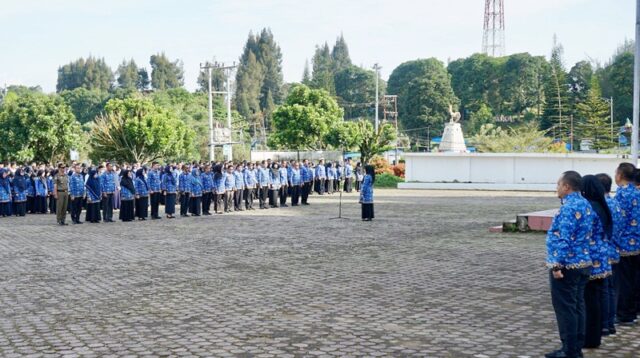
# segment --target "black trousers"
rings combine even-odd
[[[312,182],[306,182],[302,185],[301,192],[301,200],[302,204],[307,204],[309,195],[311,191]]]
[[[85,221],[96,223],[100,221],[101,219],[100,208],[100,204],[102,203],[98,202],[90,203],[88,201],[87,206]]]
[[[25,216],[27,212],[27,204],[26,200],[21,202],[14,202],[13,205],[13,211],[12,211],[15,216]]]
[[[269,192],[270,199],[269,200],[270,206],[275,208],[279,207],[279,202],[280,202],[279,198],[280,194],[280,191],[282,188],[278,189],[270,189]]]
[[[352,191],[352,178],[345,178],[344,181],[344,191],[348,193],[351,193]]]
[[[258,195],[260,208],[265,208],[269,206],[267,206],[268,198],[268,194],[269,190],[268,186],[263,186],[258,189]]]
[[[300,196],[301,186],[299,185],[292,185],[291,188],[291,193],[292,191],[291,198],[292,206],[296,206],[299,205]]]
[[[148,209],[149,199],[148,195],[143,197],[139,197],[138,199],[135,199],[135,216],[138,218],[145,218],[145,220],[148,216]]]
[[[578,357],[585,342],[585,288],[589,279],[590,268],[562,270],[564,277],[561,279],[554,279],[552,271],[549,271],[549,276],[552,302],[555,313],[559,331],[559,335],[563,345],[563,351],[570,357]]]
[[[55,214],[56,212],[56,200],[53,195],[50,195],[48,199],[48,203],[49,211],[51,214]]]
[[[234,193],[233,191],[234,199],[234,209],[235,211],[239,211],[243,210],[243,204],[242,206],[243,199],[244,189],[237,189]]]
[[[189,193],[185,192],[181,192],[183,193],[180,193],[180,215],[183,216],[188,214],[189,208]]]
[[[584,348],[596,348],[601,345],[602,331],[603,289],[604,279],[596,279],[594,280],[589,280],[585,288],[585,311],[586,315],[585,320],[585,339]]]
[[[286,205],[286,203],[288,195],[288,185],[282,185],[279,191],[280,206],[282,206]]]
[[[617,275],[618,291],[619,292],[618,299],[617,316],[619,321],[624,322],[629,322],[635,320],[637,317],[636,300],[636,292],[640,287],[637,287],[637,276],[640,269],[640,255],[633,256],[622,256],[618,265]]]
[[[212,200],[212,196],[213,196],[212,192],[204,192],[202,198],[202,212],[205,214],[209,214]]]
[[[325,189],[328,194],[332,194],[334,191],[334,180],[332,179],[326,179],[325,184]]]
[[[113,193],[109,193],[108,195],[107,193],[105,198],[103,195],[102,201],[103,219],[106,221],[113,220]]]
[[[151,213],[151,217],[154,218],[158,218],[159,216],[159,209],[160,201],[162,194],[159,192],[155,192],[151,194],[150,193]]]
[[[191,196],[190,199],[190,207],[189,209],[190,213],[196,216],[201,216],[202,198],[201,196]]]
[[[325,179],[318,179],[318,190],[317,190],[320,195],[323,195],[325,191]]]
[[[253,208],[254,196],[254,194],[255,188],[248,188],[244,190],[244,192],[245,208],[248,210]]]
[[[82,197],[74,197],[74,198],[71,202],[71,216],[72,222],[79,222],[82,209],[83,199]]]
[[[362,219],[371,219],[375,218],[374,211],[374,204],[372,203],[363,203],[362,206]]]

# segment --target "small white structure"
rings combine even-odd
[[[459,112],[453,112],[451,104],[449,107],[450,116],[451,114],[450,122],[446,124],[444,130],[439,147],[439,152],[450,152],[463,153],[467,152],[467,151],[461,126],[459,122],[461,116]]]

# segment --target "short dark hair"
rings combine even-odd
[[[606,194],[611,192],[612,184],[612,179],[608,174],[602,173],[598,173],[600,174],[596,174],[596,178],[600,181],[604,188]]]
[[[629,181],[634,181],[635,177],[635,169],[636,169],[634,165],[630,163],[624,162],[619,165],[616,171],[616,173],[620,174],[623,179]]]
[[[582,177],[578,172],[574,171],[567,171],[562,174],[561,181],[569,186],[572,190],[577,191],[581,191]]]

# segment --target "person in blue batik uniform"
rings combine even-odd
[[[121,204],[119,218],[124,222],[129,222],[135,220],[135,214],[134,201],[136,193],[135,186],[133,181],[131,172],[124,168],[121,172],[120,190]]]
[[[48,207],[49,211],[52,215],[56,213],[56,201],[53,190],[54,190],[54,182],[55,170],[53,169],[48,173],[47,177],[47,181],[48,201]]]
[[[218,214],[224,214],[224,207],[226,188],[225,190],[226,174],[223,165],[216,165],[214,168],[214,174],[213,179],[215,191],[214,211]]]
[[[246,210],[254,210],[253,205],[254,197],[257,183],[256,174],[254,163],[249,163],[244,170],[244,175],[245,189],[244,193],[245,207]]]
[[[9,177],[9,170],[4,168],[0,168],[0,216],[4,217],[11,216],[11,204],[12,200],[11,181]]]
[[[203,188],[202,205],[202,209],[203,215],[207,216],[211,215],[210,210],[213,194],[213,175],[211,171],[211,165],[204,165],[204,171],[201,175],[202,186]]]
[[[167,165],[164,170],[161,180],[161,188],[165,201],[165,212],[167,219],[174,219],[177,187],[177,181],[173,173],[170,165]]]
[[[148,216],[149,195],[150,189],[149,181],[145,177],[143,168],[139,168],[136,172],[136,177],[134,183],[135,188],[136,192],[135,199],[135,216],[140,220],[144,221]]]
[[[234,177],[236,189],[234,193],[234,211],[244,211],[243,206],[243,202],[245,186],[243,168],[242,164],[238,164],[235,169],[234,173]]]
[[[323,195],[324,194],[326,175],[326,169],[324,159],[320,159],[320,160],[318,164],[315,169],[315,176],[316,180],[315,183],[316,187],[316,191],[319,195]]]
[[[87,195],[87,207],[85,221],[92,223],[97,223],[101,221],[101,217],[100,208],[102,196],[101,187],[98,174],[96,170],[90,168],[85,186]]]
[[[224,198],[225,198],[224,208],[225,212],[229,213],[233,211],[234,203],[233,199],[234,197],[234,192],[237,190],[236,185],[234,172],[234,168],[232,164],[228,164],[226,168],[225,179],[225,194]]]
[[[159,212],[159,208],[161,201],[162,194],[161,185],[161,180],[160,167],[157,162],[153,162],[152,167],[147,176],[146,180],[149,187],[149,198],[151,206],[151,216],[152,220],[160,219]]]
[[[80,217],[82,209],[82,206],[85,195],[85,184],[84,179],[82,175],[82,168],[78,165],[74,163],[73,168],[73,173],[69,179],[69,190],[71,210],[71,217],[73,224],[81,224]]]
[[[47,189],[47,179],[45,175],[45,171],[41,169],[37,172],[37,176],[35,182],[36,197],[35,202],[35,212],[41,214],[47,214],[47,204],[46,199],[48,194]]]
[[[194,216],[201,216],[202,199],[203,191],[203,187],[201,178],[200,171],[197,167],[194,167],[191,172],[190,181],[191,190],[190,197],[190,213]]]
[[[279,199],[279,195],[281,187],[280,170],[279,163],[275,162],[271,165],[271,169],[269,171],[269,176],[271,183],[269,194],[269,203],[270,207],[274,208],[278,208],[280,200]]]
[[[375,217],[374,212],[373,186],[375,182],[375,171],[373,166],[367,165],[365,168],[366,175],[365,175],[360,193],[360,202],[362,206],[362,221],[371,221]]]
[[[25,216],[27,211],[27,198],[28,188],[30,179],[24,174],[24,169],[18,168],[15,173],[14,177],[12,181],[13,199],[13,214],[17,216]]]
[[[257,169],[256,173],[257,187],[260,209],[267,209],[269,208],[267,204],[269,188],[271,184],[270,179],[269,171],[267,168],[267,163],[263,160],[260,165]]]
[[[612,185],[612,178],[606,174],[602,173],[595,175],[603,186],[605,193],[606,201],[612,217],[612,235],[607,241],[609,248],[609,262],[611,266],[612,275],[604,279],[603,292],[604,302],[602,306],[602,335],[605,336],[616,333],[615,324],[615,320],[617,305],[617,292],[615,282],[617,273],[617,268],[620,258],[619,250],[617,245],[624,230],[625,222],[618,202],[610,196]]]
[[[301,171],[298,162],[295,162],[292,166],[291,173],[290,171],[288,180],[290,184],[291,188],[291,206],[298,206],[301,192],[303,184],[304,184]]]
[[[182,165],[182,172],[178,178],[178,189],[180,197],[180,213],[181,217],[188,217],[189,201],[190,194],[191,190],[191,180],[189,170],[187,165]]]
[[[590,277],[585,289],[585,309],[586,315],[585,324],[586,328],[584,348],[597,348],[601,345],[602,329],[602,312],[607,301],[604,292],[604,280],[612,275],[610,259],[610,246],[609,242],[613,232],[613,222],[611,213],[605,197],[605,189],[599,180],[593,175],[587,175],[582,178],[582,187],[581,192],[584,198],[588,200],[595,214],[594,217],[591,236],[589,242],[589,253],[592,263]]]
[[[619,323],[623,325],[634,324],[637,317],[635,292],[640,289],[637,285],[637,276],[640,268],[640,192],[633,184],[635,168],[631,163],[621,163],[617,169],[615,179],[618,189],[614,198],[620,206],[622,215],[625,221],[624,230],[617,243],[620,253],[620,261],[618,265],[617,279],[619,290],[617,316]]]
[[[286,203],[289,191],[288,174],[288,169],[289,165],[286,161],[282,161],[282,163],[279,169],[279,176],[280,188],[278,193],[279,199],[279,203],[281,207],[289,207]]]
[[[563,344],[561,349],[545,354],[546,358],[573,357],[578,357],[582,355],[581,351],[585,341],[585,287],[590,278],[592,261],[589,253],[594,217],[593,209],[590,204],[580,193],[582,178],[576,171],[566,171],[559,179],[557,185],[557,194],[563,203],[554,219],[548,232],[546,241],[547,253],[546,263],[549,270],[552,304],[555,312],[560,338]]]
[[[103,216],[104,222],[113,222],[113,212],[114,194],[116,191],[116,184],[117,176],[113,168],[111,163],[106,163],[106,171],[100,175],[100,179],[102,194],[102,204]]]

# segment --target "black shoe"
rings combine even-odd
[[[608,329],[610,335],[615,335],[617,332],[615,327],[612,327]]]
[[[631,320],[616,320],[616,324],[623,326],[634,326],[636,325],[636,321],[633,319]]]
[[[567,356],[565,352],[561,349],[545,354],[545,358],[567,358],[570,356]]]
[[[303,203],[302,205],[308,206],[311,204],[307,203]]]
[[[61,226],[68,226],[68,224],[66,222],[62,221],[59,223]]]
[[[290,205],[284,204],[282,204],[281,207],[287,207]]]
[[[75,222],[75,224],[83,224],[83,222],[82,222],[78,220],[78,221]]]
[[[199,214],[192,214],[192,216],[198,217],[202,215]]]

